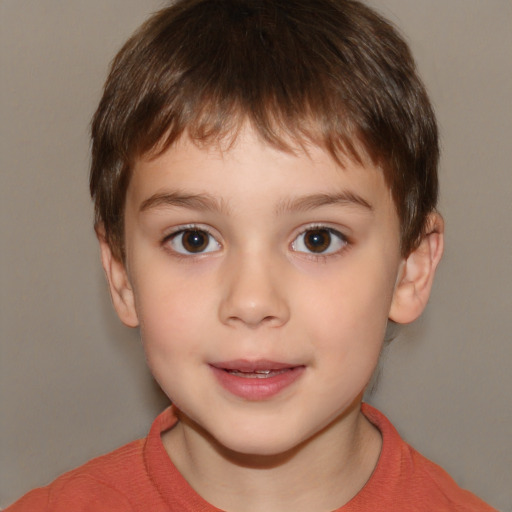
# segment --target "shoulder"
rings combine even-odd
[[[110,453],[94,459],[84,465],[61,476],[46,487],[33,490],[11,506],[7,508],[5,512],[68,512],[72,510],[76,512],[88,511],[101,512],[128,512],[132,510],[126,489],[130,489],[130,484],[137,480],[143,470],[143,439],[124,446]]]
[[[404,445],[402,455],[404,466],[403,482],[409,487],[412,498],[418,499],[427,497],[429,506],[436,505],[437,510],[475,512],[490,512],[495,510],[467,490],[460,487],[444,469],[426,458],[411,447],[402,441]]]
[[[156,418],[147,437],[128,444],[108,454],[93,459],[84,465],[61,476],[46,487],[33,490],[5,510],[7,512],[129,512],[145,510],[159,512],[169,510],[154,480],[164,472],[168,477],[168,468],[172,464],[161,443],[160,434],[173,426],[176,420],[172,408],[168,408]]]
[[[474,512],[492,512],[494,509],[487,505],[477,497],[468,491],[459,487],[444,469],[426,458],[401,439],[400,435],[386,417],[381,413],[367,404],[363,404],[362,413],[382,432],[383,444],[379,461],[370,480],[355,500],[359,498],[370,500],[379,498],[381,505],[383,499],[388,503],[392,510],[423,511],[435,510],[439,512],[449,511]]]
[[[157,473],[162,460],[169,460],[163,449],[159,435],[165,430],[172,427],[176,419],[170,407],[156,418],[147,437],[130,443],[108,454],[93,459],[82,466],[62,475],[48,486],[33,490],[5,510],[5,512],[85,512],[129,512],[150,509],[154,512],[166,509],[162,505],[160,495],[153,482],[152,473]]]

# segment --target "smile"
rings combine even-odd
[[[263,379],[272,377],[288,371],[290,369],[283,369],[281,370],[259,370],[251,371],[229,370],[224,370],[233,375],[235,375],[244,378],[252,378]]]
[[[219,384],[231,394],[252,401],[257,401],[271,398],[290,386],[303,375],[306,366],[300,365],[294,365],[269,361],[251,361],[240,360],[211,364],[210,366]]]

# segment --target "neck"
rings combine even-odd
[[[178,469],[189,483],[206,501],[223,510],[242,512],[282,512],[292,510],[299,512],[326,512],[341,507],[357,494],[370,477],[377,463],[381,447],[380,432],[360,413],[360,400],[357,400],[350,409],[308,440],[286,452],[272,455],[253,455],[234,452],[219,444],[207,433],[185,416],[180,414],[178,425],[163,436],[164,446]]]

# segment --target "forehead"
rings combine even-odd
[[[142,209],[150,198],[171,192],[207,194],[226,206],[243,205],[246,200],[257,196],[262,207],[270,204],[277,210],[286,206],[287,202],[299,197],[342,194],[356,203],[386,207],[392,204],[390,193],[381,170],[369,161],[359,162],[346,156],[341,163],[335,160],[329,152],[314,144],[290,144],[284,149],[277,148],[263,141],[250,129],[243,129],[234,140],[203,145],[197,144],[187,137],[183,137],[160,154],[142,157],[135,161],[127,196],[127,203]]]

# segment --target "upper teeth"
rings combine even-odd
[[[271,370],[255,370],[254,373],[258,374],[262,374],[267,375],[271,373]]]

